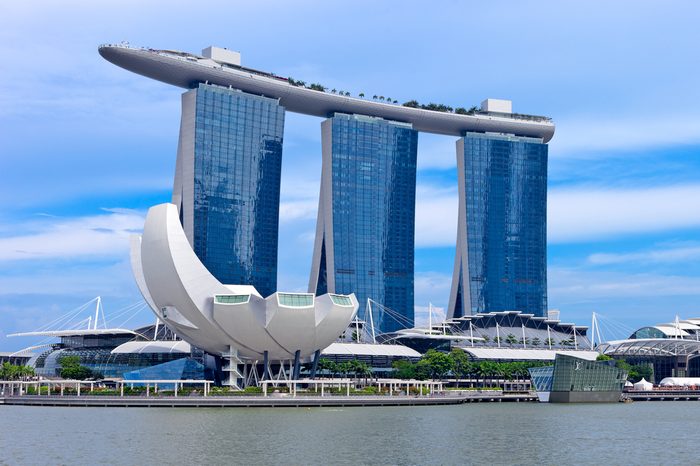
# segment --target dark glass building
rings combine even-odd
[[[545,317],[547,311],[546,248],[547,146],[538,138],[476,133],[467,133],[457,143],[457,154],[459,185],[459,203],[457,249],[448,317],[458,317],[472,314],[499,311],[519,311]]]
[[[317,228],[309,290],[317,294],[330,293],[355,293],[360,304],[358,315],[368,319],[366,306],[368,297],[382,306],[373,306],[373,320],[376,334],[414,326],[414,248],[417,133],[410,124],[390,121],[379,118],[337,113],[322,123],[322,139],[323,163]]]
[[[200,85],[182,95],[182,116],[173,199],[173,203],[179,207],[181,220],[186,234],[196,254],[211,273],[222,283],[252,285],[265,297],[276,291],[277,273],[278,233],[282,147],[285,109],[274,99],[252,95],[233,89],[204,84]]]

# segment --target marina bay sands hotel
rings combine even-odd
[[[550,118],[512,113],[511,101],[486,99],[478,110],[432,105],[350,97],[349,93],[330,92],[319,84],[312,85],[242,66],[239,53],[210,46],[199,55],[176,51],[133,48],[126,45],[104,45],[98,51],[107,60],[132,72],[186,89],[182,96],[182,111],[172,203],[178,207],[180,220],[190,245],[205,267],[222,283],[253,285],[264,297],[276,292],[281,170],[285,111],[322,117],[322,171],[316,236],[308,292],[317,295],[328,293],[356,294],[363,315],[368,298],[401,315],[400,320],[378,312],[374,324],[378,332],[390,332],[414,325],[414,253],[417,143],[419,131],[455,137],[459,187],[458,232],[448,319],[483,312],[516,310],[540,316],[546,315],[546,227],[547,145],[555,130]]]

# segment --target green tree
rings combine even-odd
[[[508,334],[505,340],[505,342],[509,344],[510,345],[517,343],[517,338],[512,334]]]
[[[453,361],[453,373],[457,381],[457,385],[459,388],[459,379],[464,378],[470,373],[472,369],[472,365],[465,351],[459,348],[453,348],[450,355]]]
[[[431,377],[432,369],[430,363],[422,357],[414,366],[414,378],[418,380],[425,380]]]
[[[25,380],[35,375],[34,369],[30,366],[14,365],[8,362],[4,362],[0,368],[0,380],[18,380],[20,379]]]
[[[607,361],[612,360],[614,359],[610,356],[603,354],[599,354],[596,359],[596,361]]]
[[[534,337],[532,340],[531,344],[534,346],[539,346],[541,344],[541,340],[537,337]]]
[[[329,359],[325,358],[321,358],[319,361],[318,368],[320,371],[324,371],[328,372],[334,376],[338,371],[338,365],[333,361]]]
[[[87,367],[80,365],[80,357],[74,355],[72,356],[62,356],[58,361],[62,368],[60,371],[60,376],[65,379],[83,380],[94,376],[93,371]]]
[[[454,360],[447,354],[431,349],[421,359],[426,361],[430,370],[430,376],[434,379],[441,379],[451,371],[454,367]]]
[[[394,377],[401,379],[413,379],[415,375],[415,369],[414,365],[411,361],[407,360],[396,360],[392,362],[392,367],[394,370]]]
[[[411,100],[402,104],[402,106],[413,108],[419,108],[420,106],[420,104],[415,100]]]
[[[352,371],[352,367],[351,362],[347,361],[339,364],[338,365],[338,372],[344,376],[347,377],[347,375]]]
[[[366,95],[362,92],[360,92],[359,95],[360,98],[364,98],[365,96]]]
[[[367,363],[360,361],[354,358],[350,363],[351,369],[352,371],[358,379],[364,377],[366,382],[367,378],[372,375],[371,369]]]

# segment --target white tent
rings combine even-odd
[[[633,387],[633,384],[631,382],[627,381],[625,383],[625,387]]]
[[[661,380],[660,385],[665,386],[700,386],[700,378],[692,377],[668,377]]]
[[[653,389],[653,383],[646,381],[644,378],[638,382],[634,384],[633,388],[634,390],[643,391],[648,391]]]

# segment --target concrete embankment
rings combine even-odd
[[[374,406],[419,406],[454,405],[475,402],[527,402],[536,401],[536,397],[529,395],[486,395],[464,396],[348,396],[329,396],[325,397],[311,396],[285,397],[270,396],[200,397],[158,397],[154,396],[148,397],[127,396],[123,397],[99,396],[49,396],[26,395],[0,398],[0,404],[9,405],[83,407],[249,407],[351,407]]]

